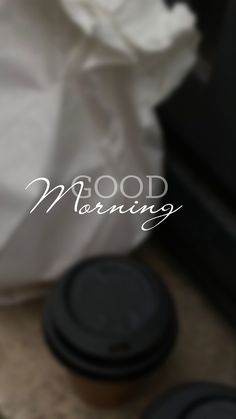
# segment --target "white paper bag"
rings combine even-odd
[[[62,183],[68,188],[75,177],[85,175],[96,178],[102,175],[109,175],[119,180],[130,174],[140,176],[162,174],[162,161],[163,155],[160,131],[154,118],[152,107],[164,100],[180,82],[194,62],[198,36],[194,28],[194,18],[186,6],[180,4],[170,9],[160,0],[0,0],[0,252],[0,289],[2,301],[14,292],[20,298],[32,295],[32,287],[48,283],[77,261],[83,258],[104,253],[124,253],[133,248],[147,236],[139,227],[146,216],[99,216],[95,213],[88,216],[79,216],[73,212],[74,196],[62,201],[48,214],[41,208],[30,215],[30,211],[43,192],[42,185],[39,181],[26,190],[26,186],[35,178],[44,177],[50,179],[52,187]],[[124,201],[124,197],[118,194],[108,204]],[[97,203],[97,197],[92,196],[91,200]]]

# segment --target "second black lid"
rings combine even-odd
[[[205,383],[198,383],[184,386],[176,389],[169,394],[155,402],[142,418],[144,419],[223,419],[236,419],[236,389],[220,385]]]

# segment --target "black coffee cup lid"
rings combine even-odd
[[[176,389],[169,394],[156,401],[141,419],[222,419],[236,419],[236,389],[235,389],[221,385],[205,383],[197,383],[195,384],[186,385]]]
[[[53,290],[46,306],[44,318],[44,330],[49,346],[65,365],[77,372],[99,378],[118,380],[139,375],[158,365],[168,354],[174,342],[176,335],[176,318],[173,303],[165,286],[155,273],[142,263],[125,258],[113,257],[103,257],[90,260],[78,265],[61,278]]]

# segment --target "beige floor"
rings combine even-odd
[[[205,380],[236,385],[236,341],[231,330],[210,306],[203,296],[178,272],[157,253],[146,249],[141,254],[163,277],[174,295],[177,305],[180,322],[180,337],[174,353],[159,373],[158,383],[138,400],[118,410],[106,411],[92,409],[81,402],[70,392],[70,386],[66,372],[52,359],[45,346],[42,338],[40,322],[43,302],[36,302],[22,306],[0,309],[0,409],[5,419],[137,419],[150,400],[175,384],[193,380]]]

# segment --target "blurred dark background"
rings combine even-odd
[[[178,91],[165,103],[158,110],[166,136],[167,157],[166,162],[166,176],[169,183],[169,193],[166,199],[171,203],[184,205],[183,210],[171,218],[157,230],[155,240],[163,246],[171,256],[175,257],[227,316],[236,327],[236,210],[235,206],[236,188],[236,0],[190,0],[186,2],[197,12],[199,26],[202,32],[202,40],[198,62],[188,78]],[[169,5],[176,2],[168,0]]]

